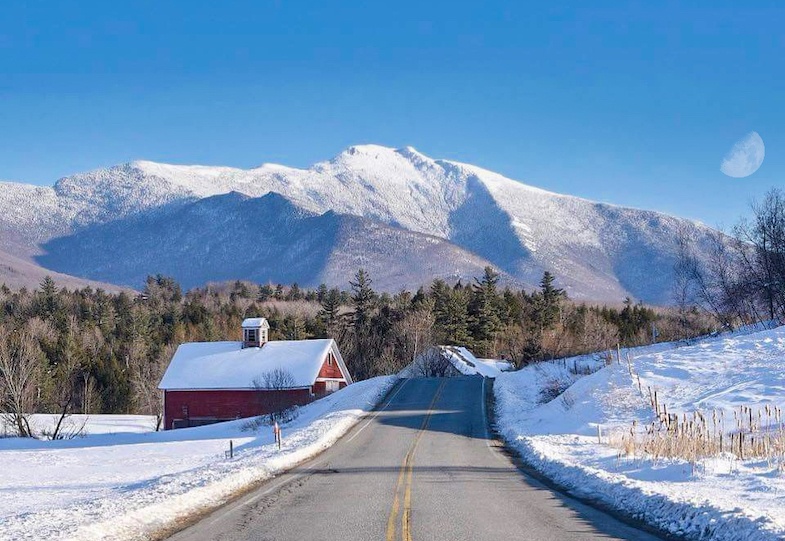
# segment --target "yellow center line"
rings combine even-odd
[[[394,541],[396,534],[396,522],[401,506],[400,495],[404,479],[405,481],[403,513],[401,515],[401,537],[403,541],[411,541],[410,519],[411,511],[411,491],[413,472],[413,460],[417,446],[429,423],[435,405],[446,382],[444,380],[437,389],[429,406],[425,417],[420,428],[404,458],[399,474],[395,490],[395,495],[391,512],[388,518],[386,537],[386,541]]]
[[[406,467],[409,457],[410,451],[408,451],[401,467],[396,486],[395,495],[391,512],[388,518],[387,529],[387,535],[386,537],[387,541],[394,541],[396,529],[395,520],[398,514],[400,504],[399,497],[399,488],[404,478]]]

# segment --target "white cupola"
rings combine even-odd
[[[243,338],[243,348],[260,347],[268,341],[268,333],[270,326],[266,319],[267,318],[247,318],[242,322]]]

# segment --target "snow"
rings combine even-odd
[[[728,453],[693,465],[684,459],[653,459],[641,450],[630,456],[609,443],[636,420],[641,430],[655,419],[648,397],[648,387],[655,391],[670,413],[725,411],[729,419],[741,404],[758,408],[785,405],[785,326],[771,330],[709,338],[692,345],[669,343],[630,350],[633,378],[625,361],[608,365],[600,354],[533,365],[515,373],[502,374],[496,379],[497,423],[500,433],[531,465],[573,493],[625,512],[665,531],[693,539],[742,540],[782,539],[785,535],[785,476],[775,463],[764,459],[742,460]],[[639,390],[636,377],[640,376],[642,394]],[[602,435],[602,443],[598,443],[598,428]]]
[[[328,354],[332,350],[348,382],[352,383],[333,339],[268,341],[258,348],[243,348],[242,342],[202,342],[186,343],[179,346],[158,388],[172,390],[181,389],[253,389],[255,380],[263,382],[264,375],[280,369],[291,375],[293,381],[291,387],[307,387],[313,385]]]
[[[442,353],[461,374],[468,375],[479,375],[486,377],[495,378],[501,373],[501,369],[495,360],[480,360],[467,348],[460,346],[438,346]]]
[[[396,377],[382,377],[357,383],[300,409],[300,416],[283,427],[283,449],[278,451],[269,426],[254,430],[243,429],[248,423],[242,420],[189,429],[143,433],[147,419],[113,418],[109,416],[91,416],[87,429],[94,435],[63,441],[22,440],[14,438],[0,439],[0,460],[4,467],[0,479],[0,539],[80,539],[146,539],[191,515],[220,505],[233,495],[281,472],[329,447],[379,401],[396,381]],[[128,433],[104,433],[107,427],[127,424]],[[224,457],[230,440],[234,443],[235,455],[232,459]]]
[[[477,361],[494,369],[500,372],[510,371],[514,370],[514,365],[510,361],[502,359],[494,359],[478,358]]]
[[[154,416],[140,415],[91,415],[76,414],[65,417],[61,425],[61,432],[68,434],[74,434],[78,433],[86,435],[110,434],[119,433],[141,433],[153,431],[156,425],[156,420]],[[59,419],[59,414],[34,414],[29,417],[32,432],[37,434],[52,433]],[[0,424],[0,439],[17,434],[11,426]],[[14,439],[16,443],[22,446],[35,446],[39,444],[38,440],[20,439]],[[4,448],[1,444],[0,448]]]
[[[242,328],[268,328],[269,330],[269,325],[266,319],[267,318],[256,317],[252,318],[246,318],[242,323]]]

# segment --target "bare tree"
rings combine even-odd
[[[416,358],[413,364],[413,375],[417,377],[445,377],[453,374],[457,371],[445,354],[439,347],[431,347]]]
[[[101,350],[105,345],[106,341],[100,327],[96,327],[81,332],[81,346],[86,358],[85,360],[87,365],[92,365],[97,362],[101,354]],[[82,373],[81,383],[82,387],[82,399],[81,407],[82,413],[87,414],[93,413],[100,408],[100,395],[97,390],[95,377],[91,374],[91,370],[85,369]]]
[[[685,224],[678,227],[676,240],[677,246],[677,259],[673,271],[674,280],[672,292],[674,302],[678,316],[680,338],[685,339],[689,334],[689,312],[695,304],[695,286],[697,261],[692,249],[693,243]]]
[[[526,364],[529,359],[528,353],[529,343],[534,337],[530,329],[525,329],[518,325],[510,325],[497,335],[495,349],[500,352],[513,363],[516,368],[520,368]]]
[[[37,408],[40,398],[39,391],[44,379],[43,353],[34,337],[25,329],[12,331],[0,325],[0,412],[15,427],[19,437],[34,437],[29,422],[29,417]]]
[[[279,367],[265,373],[260,377],[255,378],[253,382],[254,387],[259,393],[260,406],[267,411],[266,415],[268,415],[270,424],[277,421],[282,422],[286,422],[292,420],[296,415],[297,406],[292,404],[291,399],[279,391],[291,389],[296,386],[296,380],[291,372],[283,368]]]
[[[77,395],[81,386],[82,376],[84,372],[84,360],[81,348],[81,343],[78,339],[79,329],[75,316],[70,316],[68,324],[68,330],[62,337],[63,342],[61,357],[52,369],[52,375],[54,386],[52,397],[58,413],[58,417],[53,430],[43,434],[53,440],[74,436],[61,431],[65,428],[64,421],[72,414],[72,409],[77,401]]]
[[[387,337],[377,336],[376,349],[381,352],[373,360],[373,373],[384,374],[396,374],[415,361],[420,354],[433,346],[433,332],[434,316],[429,304],[426,305],[412,312],[404,314],[403,318],[394,322]]]
[[[785,194],[777,189],[772,189],[766,195],[763,200],[752,204],[753,217],[751,221],[742,221],[735,230],[738,239],[753,248],[744,253],[745,284],[748,288],[748,293],[753,293],[764,306],[768,319],[774,320],[785,316]]]
[[[164,347],[157,355],[150,356],[146,354],[146,347],[137,340],[132,346],[129,356],[129,366],[131,373],[131,381],[134,400],[137,411],[143,414],[156,416],[156,431],[160,429],[163,415],[161,395],[158,385],[177,347],[172,344]]]
[[[420,352],[428,350],[433,344],[433,328],[435,320],[432,303],[428,304],[411,313],[406,314],[402,320],[395,327],[396,333],[400,336],[402,345],[401,354],[406,363],[414,360]]]

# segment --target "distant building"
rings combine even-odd
[[[268,341],[269,323],[263,318],[249,318],[242,323],[243,341],[185,343],[179,346],[158,387],[163,391],[164,409],[164,429],[204,425],[217,422],[266,414],[282,406],[302,405],[353,383],[335,341],[331,339]]]

